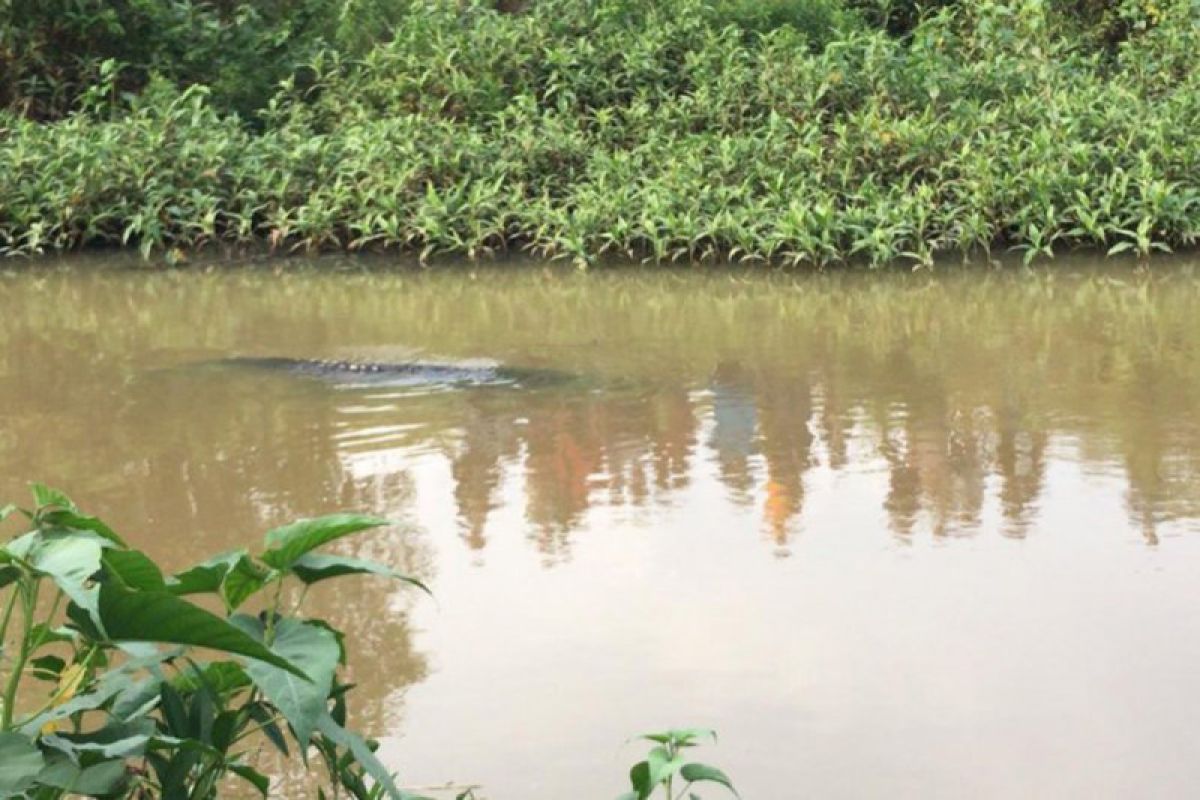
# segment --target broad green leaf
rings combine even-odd
[[[9,516],[18,509],[14,504],[8,504],[0,508],[0,522],[2,522]]]
[[[309,585],[328,579],[347,575],[368,574],[383,576],[403,581],[413,585],[428,593],[429,589],[420,581],[376,562],[343,556],[315,553],[307,553],[293,562],[292,571],[302,582]]]
[[[126,586],[131,589],[154,591],[165,591],[166,585],[161,570],[148,556],[138,550],[128,550],[108,549],[102,553],[102,562],[106,569]]]
[[[89,585],[93,576],[100,571],[102,548],[99,542],[92,538],[56,535],[45,537],[30,551],[28,561],[35,570],[50,577],[71,601],[89,614],[94,621],[100,622],[97,612],[97,587]]]
[[[135,592],[107,582],[99,591],[99,614],[108,635],[113,641],[146,641],[196,646],[239,655],[265,662],[304,677],[298,668],[276,655],[242,631],[215,615],[167,592]]]
[[[63,509],[40,513],[38,518],[44,530],[53,531],[78,532],[88,532],[100,537],[109,543],[122,548],[126,547],[124,540],[98,518],[82,514],[73,509]]]
[[[365,530],[390,524],[387,520],[369,516],[353,514],[338,514],[318,518],[301,520],[268,532],[266,536],[266,544],[269,549],[262,554],[262,561],[277,569],[287,570],[303,555],[319,547],[349,535]]]
[[[327,701],[340,655],[340,648],[334,635],[326,628],[281,617],[276,623],[270,647],[271,651],[298,667],[308,676],[308,680],[301,680],[295,675],[267,664],[251,662],[247,664],[246,671],[255,684],[286,718],[302,746],[309,741],[318,717],[326,712]],[[265,638],[264,625],[259,619],[245,615],[236,615],[230,621],[260,642]]]
[[[32,785],[39,774],[45,766],[44,756],[31,740],[15,732],[0,732],[0,797],[11,797],[21,793]]]
[[[244,558],[248,555],[244,549],[219,555],[177,574],[169,579],[167,588],[172,594],[181,595],[200,593],[214,593],[219,591],[226,575],[240,559]]]
[[[393,800],[406,800],[406,795],[399,790],[395,783],[392,775],[378,759],[364,740],[360,737],[337,724],[326,711],[316,720],[316,730],[337,745],[350,751],[356,761],[379,785]]]
[[[683,778],[690,782],[714,782],[723,786],[736,796],[738,795],[729,778],[720,770],[714,767],[698,763],[688,763],[681,768],[680,773]]]
[[[126,764],[123,759],[105,761],[85,767],[78,766],[65,756],[59,756],[38,777],[38,783],[65,790],[73,795],[92,796],[108,795],[118,789],[127,778]]]

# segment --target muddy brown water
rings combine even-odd
[[[258,541],[266,528],[295,518],[351,509],[385,514],[403,523],[344,548],[407,568],[432,584],[435,602],[378,579],[347,580],[312,596],[310,608],[350,631],[359,725],[383,740],[382,754],[406,785],[480,784],[492,800],[613,797],[638,751],[630,735],[669,726],[712,726],[722,738],[702,756],[727,770],[747,798],[1184,797],[1200,778],[1200,272],[1184,258],[1146,271],[1068,261],[1040,271],[941,270],[938,274],[793,276],[742,271],[573,271],[536,265],[374,272],[338,260],[273,269],[155,271],[93,258],[0,273],[0,499],[23,500],[30,479],[56,484],[172,568]],[[275,372],[203,366],[231,355],[321,358],[485,360],[568,373],[577,379],[525,387],[338,387]],[[305,796],[294,774],[287,795]]]

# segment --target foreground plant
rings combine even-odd
[[[271,782],[250,763],[251,748],[260,734],[283,754],[305,756],[311,748],[323,759],[329,793],[357,798],[406,797],[374,753],[374,745],[346,728],[348,686],[338,678],[345,659],[341,633],[321,620],[305,618],[282,604],[289,582],[305,588],[326,579],[358,574],[388,575],[424,590],[422,583],[376,563],[317,552],[325,544],[388,523],[373,517],[345,514],[301,521],[270,531],[260,554],[240,549],[167,577],[147,554],[131,548],[102,521],[84,514],[61,492],[35,485],[33,509],[0,508],[0,522],[18,512],[29,520],[30,530],[0,547],[0,684],[0,796],[48,800],[72,794],[112,798],[216,798],[221,782],[236,775],[267,797]],[[218,600],[224,614],[214,614],[184,597],[205,594]],[[31,682],[47,683],[48,692],[34,691]],[[202,648],[213,656],[203,658],[191,648]],[[258,613],[243,610],[258,599]]]
[[[644,734],[637,738],[655,743],[645,758],[630,769],[631,790],[617,800],[647,800],[660,790],[664,800],[700,800],[699,796],[690,790],[695,783],[716,783],[737,797],[737,793],[730,780],[721,770],[705,764],[687,761],[684,757],[685,751],[696,746],[703,739],[717,740],[715,732],[707,729],[674,729],[659,733]]]

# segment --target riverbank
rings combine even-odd
[[[111,67],[61,115],[43,120],[9,110],[0,117],[0,253],[23,254],[116,243],[167,253],[218,243],[329,250],[393,249],[478,256],[518,249],[588,261],[603,255],[646,254],[657,260],[715,257],[813,264],[923,262],[948,252],[1018,248],[1031,257],[1077,246],[1143,254],[1193,244],[1200,233],[1200,144],[1191,131],[1200,114],[1200,9],[1185,0],[1162,4],[1101,3],[1107,23],[1087,25],[1089,3],[989,2],[952,5],[900,31],[852,5],[808,4],[804,15],[738,15],[730,4],[683,0],[657,4],[544,0],[515,15],[458,3],[419,3],[390,23],[386,40],[366,45],[354,59],[335,48],[319,49],[254,111],[235,110],[217,86],[160,77],[123,92],[126,73]]]

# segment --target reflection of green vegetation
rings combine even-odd
[[[907,259],[926,264],[938,253],[1014,244],[1032,256],[1073,244],[1143,253],[1194,242],[1200,221],[1199,149],[1190,127],[1200,115],[1200,13],[1192,0],[988,0],[957,2],[670,0],[534,0],[506,4],[523,13],[502,13],[484,0],[343,1],[63,3],[59,0],[0,24],[0,156],[0,250],[24,253],[96,243],[139,243],[145,251],[222,241],[355,249],[385,247],[479,255],[520,246],[587,261],[605,253],[644,253],[660,260],[727,256],[818,263]]]
[[[488,522],[507,479],[521,479],[527,519],[540,550],[561,557],[587,509],[598,503],[635,506],[657,502],[688,484],[700,464],[711,459],[736,503],[761,502],[765,528],[782,543],[804,510],[806,476],[816,464],[842,469],[876,458],[890,481],[884,506],[897,532],[974,530],[989,492],[996,491],[1008,534],[1020,535],[1033,519],[1054,453],[1125,474],[1130,513],[1151,538],[1160,520],[1200,516],[1200,433],[1192,410],[1200,406],[1200,283],[1184,268],[1159,273],[1094,275],[977,273],[918,276],[742,279],[731,274],[515,272],[407,274],[264,274],[25,273],[5,279],[0,341],[0,392],[8,411],[0,458],[33,471],[66,473],[97,507],[161,520],[193,507],[200,536],[180,554],[236,531],[320,512],[320,502],[403,513],[413,499],[415,453],[448,460],[463,538],[473,549],[486,547]],[[485,357],[586,375],[586,387],[406,395],[334,391],[281,377],[215,373],[185,365],[228,353],[395,358],[415,352],[442,357]],[[376,554],[423,574],[429,567],[420,540],[370,540]],[[338,611],[363,618],[341,622],[370,642],[384,596]],[[101,451],[127,467],[119,477],[89,469]],[[255,487],[250,496],[229,502],[235,483]],[[404,642],[405,631],[377,638]],[[83,403],[77,387],[93,387]]]

